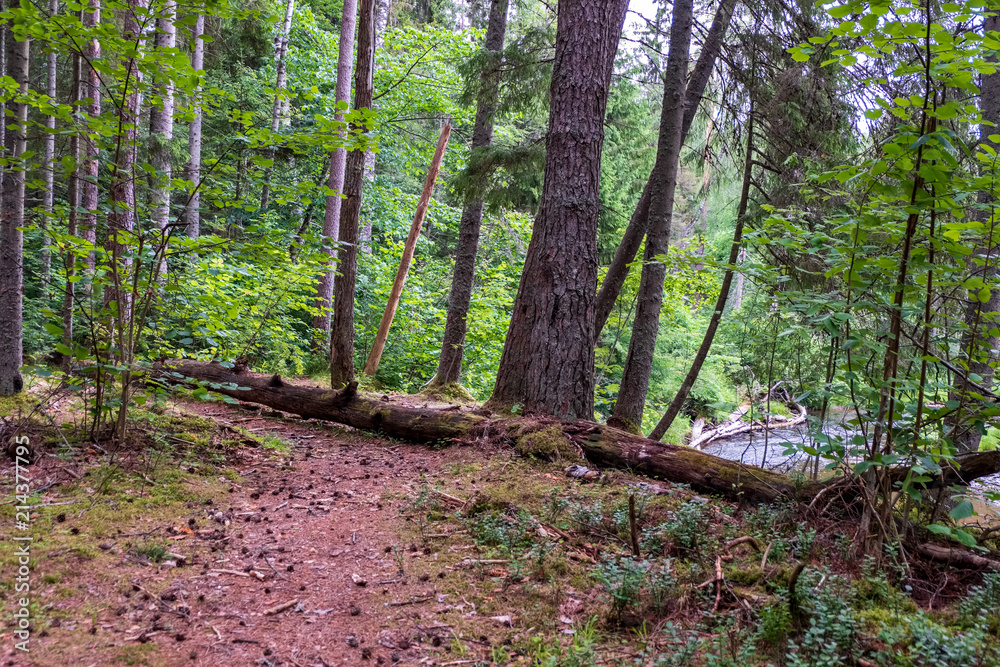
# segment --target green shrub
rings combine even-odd
[[[611,598],[613,612],[620,618],[624,610],[638,605],[640,592],[646,582],[650,566],[648,562],[636,560],[626,556],[608,558],[598,563],[594,574],[599,583],[605,588]]]

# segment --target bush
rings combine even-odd
[[[604,586],[611,598],[613,612],[620,618],[623,611],[628,608],[638,605],[640,592],[646,581],[650,567],[648,561],[638,561],[626,556],[608,558],[600,562],[595,571],[595,576],[600,584]]]

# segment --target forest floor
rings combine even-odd
[[[867,656],[887,646],[872,635],[889,620],[923,609],[945,624],[956,620],[947,605],[960,599],[980,574],[916,562],[896,577],[850,559],[850,524],[800,515],[794,506],[745,507],[696,495],[688,489],[611,471],[599,474],[559,463],[528,461],[496,445],[442,448],[416,445],[261,408],[179,400],[161,411],[138,414],[133,446],[111,455],[89,445],[71,445],[74,424],[35,424],[31,534],[32,632],[29,655],[13,650],[10,620],[2,630],[1,665],[298,665],[644,664],[657,655],[674,655],[689,665],[714,641],[720,654],[742,650],[732,637],[750,627],[756,656],[781,658],[797,621],[789,616],[784,596],[797,562],[810,564],[802,578],[811,591],[842,595],[832,580],[844,580],[858,599],[856,651]],[[15,542],[0,543],[3,605],[12,607]],[[634,565],[628,506],[631,495],[645,570]],[[13,495],[13,463],[6,458],[0,469],[0,490],[7,499]],[[751,622],[765,610],[777,619],[767,635]],[[0,521],[13,528],[16,513],[10,500],[0,507]]]

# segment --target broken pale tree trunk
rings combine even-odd
[[[370,353],[363,370],[365,374],[372,376],[376,373],[398,305],[422,226],[451,131],[451,124],[448,120],[442,128],[410,230],[382,319]]]
[[[843,477],[798,484],[786,475],[713,456],[692,448],[660,443],[609,426],[587,421],[565,422],[551,418],[511,417],[455,408],[437,409],[398,405],[358,393],[356,381],[339,390],[298,386],[284,381],[279,377],[249,372],[235,372],[216,362],[171,360],[157,370],[161,376],[174,383],[192,379],[203,383],[214,392],[310,418],[327,420],[412,441],[469,443],[489,439],[511,440],[522,453],[549,451],[582,456],[595,465],[620,468],[670,482],[688,484],[697,491],[741,501],[768,502],[784,497],[808,500],[833,485],[843,483]],[[969,454],[956,458],[957,466],[949,466],[927,485],[933,487],[960,484],[1000,471],[1000,451]],[[846,484],[840,491],[846,502],[852,501],[860,486]],[[902,481],[909,469],[903,466],[892,469],[892,479]]]

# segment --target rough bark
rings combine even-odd
[[[990,387],[995,371],[990,363],[993,357],[992,351],[1000,348],[1000,336],[993,336],[988,333],[996,330],[998,314],[1000,310],[1000,289],[992,289],[988,301],[983,303],[975,299],[967,306],[964,319],[967,330],[963,337],[962,346],[969,374],[977,374],[982,378],[981,385]],[[976,411],[982,395],[968,383],[968,374],[956,375],[956,386],[949,399],[961,401],[961,408],[949,422],[951,438],[958,452],[977,451],[982,436],[968,416]],[[980,105],[983,122],[980,126],[980,143],[992,146],[994,150],[1000,150],[1000,144],[990,141],[989,136],[997,133],[1000,125],[1000,72],[982,75],[980,86],[981,94]],[[974,257],[981,262],[971,277],[980,277],[987,286],[995,285],[1000,275],[1000,249],[995,240],[996,231],[989,223],[991,216],[989,210],[976,213],[980,222],[985,224],[991,239],[977,250]],[[1000,16],[994,15],[984,19],[983,32],[1000,31]],[[986,204],[993,201],[990,192],[979,192],[979,203]]]
[[[663,416],[648,437],[659,441],[670,427],[690,393],[710,350],[724,311],[733,280],[734,268],[739,259],[742,248],[742,235],[749,198],[754,150],[754,112],[751,106],[747,128],[747,142],[741,195],[737,211],[736,224],[728,261],[716,305],[700,346],[686,376]]]
[[[187,227],[187,233],[190,238],[198,238],[200,234],[200,192],[203,112],[201,101],[202,86],[200,82],[195,92],[194,107],[194,117],[190,123],[188,144],[189,150],[189,159],[186,170],[186,178],[193,183],[194,190],[190,195],[185,207],[185,220]],[[205,19],[203,14],[199,13],[192,29],[192,45],[191,65],[193,70],[200,72],[204,66],[204,41],[200,38],[205,29]]]
[[[25,171],[19,161],[26,149],[27,104],[21,102],[8,102],[4,151],[9,164],[4,168],[0,217],[0,397],[18,394],[24,388],[20,370],[23,360],[22,310],[23,306],[23,234],[21,230],[25,223]],[[16,41],[12,33],[6,36],[6,75],[19,85],[22,94],[27,94],[29,71],[29,41]],[[2,30],[7,33],[9,28],[3,25]]]
[[[186,377],[207,384],[214,392],[310,418],[332,421],[360,429],[378,431],[388,436],[420,442],[467,442],[486,437],[514,440],[557,426],[568,444],[595,465],[621,468],[671,482],[689,484],[696,490],[742,501],[771,501],[784,497],[808,500],[833,484],[843,485],[841,492],[846,502],[854,498],[856,485],[845,484],[842,477],[801,484],[782,474],[724,459],[687,447],[660,443],[608,426],[587,421],[567,422],[549,418],[513,418],[456,409],[437,409],[402,406],[358,393],[356,382],[338,390],[305,387],[289,383],[277,376],[227,369],[217,362],[170,360],[158,372],[171,382],[184,382]],[[948,466],[928,485],[932,488],[967,483],[1000,470],[1000,452],[980,452],[957,458],[958,467]],[[906,477],[907,467],[892,468],[892,479],[900,481]]]
[[[651,179],[652,187],[646,243],[635,318],[617,400],[608,424],[634,432],[640,431],[657,338],[667,265],[659,259],[668,252],[681,145],[685,99],[685,84],[689,59],[693,9],[693,0],[674,0],[668,58],[663,78],[664,90],[656,160]]]
[[[320,275],[317,288],[318,296],[316,303],[317,313],[314,318],[313,327],[323,332],[320,338],[324,343],[330,332],[335,265],[333,261],[334,250],[339,233],[343,185],[345,176],[346,152],[345,148],[336,148],[331,155],[328,187],[331,192],[326,198],[326,202],[322,234],[324,241],[330,246],[323,250],[329,257],[327,269]],[[348,105],[351,86],[355,32],[357,17],[357,0],[344,0],[340,35],[335,96],[338,104]],[[344,116],[339,109],[334,118],[342,123]]]
[[[596,304],[595,340],[598,340],[629,273],[629,265],[634,261],[647,229],[651,189],[648,179],[622,239],[601,285]],[[684,114],[681,143],[685,140],[715,66],[736,5],[736,0],[723,0],[717,11],[696,63],[690,75],[685,95]]]
[[[613,63],[628,1],[565,0],[558,5],[556,45],[551,87],[543,190],[505,344],[490,405],[505,410],[519,404],[525,412],[571,419],[591,419],[593,412],[595,298],[598,261],[596,240],[599,208],[599,184],[604,119]]]
[[[45,135],[43,174],[44,183],[43,202],[44,213],[40,218],[40,225],[42,229],[42,282],[47,292],[49,287],[51,268],[51,253],[47,231],[48,225],[53,213],[54,201],[55,147],[55,134],[56,120],[54,115],[47,115],[45,124],[47,131]],[[46,71],[46,94],[54,101],[57,95],[57,53],[53,50],[47,54]],[[58,14],[59,0],[50,0],[49,7],[50,16],[54,17]]]
[[[338,265],[339,271],[335,279],[334,292],[333,319],[331,329],[331,387],[339,388],[350,384],[354,378],[354,302],[356,281],[358,233],[364,181],[365,150],[353,150],[347,157],[344,186],[345,199],[342,203],[341,226],[339,232]],[[357,52],[354,86],[355,90],[354,107],[357,110],[371,108],[373,95],[374,53],[374,10],[375,0],[361,0],[359,10]]]
[[[372,377],[376,373],[401,296],[405,281],[416,247],[422,225],[427,211],[451,131],[451,122],[446,122],[441,131],[409,233],[404,245],[403,253],[373,345],[364,368],[364,373]]]
[[[286,0],[285,13],[281,28],[275,38],[275,65],[276,69],[275,96],[272,109],[271,126],[271,133],[277,133],[281,125],[283,125],[285,92],[287,77],[287,65],[286,58],[289,36],[294,12],[295,0]],[[265,172],[264,182],[262,187],[260,208],[263,209],[267,207],[270,201],[270,187],[273,168],[269,166]],[[273,161],[275,154],[273,146],[268,152],[268,157]]]
[[[161,230],[165,244],[170,214],[170,184],[172,176],[172,163],[169,145],[173,137],[174,99],[174,83],[161,73],[161,80],[157,87],[161,102],[150,109],[150,151],[151,165],[154,170],[151,197],[153,223]],[[173,50],[176,46],[176,15],[177,9],[175,0],[166,0],[164,4],[164,16],[157,21],[156,48],[164,50]],[[165,253],[158,271],[160,280],[165,280],[167,271]]]
[[[83,198],[82,207],[85,211],[80,222],[80,237],[93,246],[96,242],[96,233],[99,198],[99,172],[97,135],[93,129],[88,127],[84,140],[83,187]],[[95,37],[86,44],[84,58],[87,65],[86,97],[90,99],[88,114],[90,118],[98,118],[101,114],[102,93],[100,75],[91,65],[101,57],[101,42]],[[92,29],[97,27],[101,20],[101,0],[88,0],[88,11],[83,11],[83,23],[85,28]],[[86,273],[92,277],[94,269],[94,253],[89,252],[86,261]],[[92,288],[87,280],[81,283],[89,294]]]
[[[470,172],[477,176],[464,205],[455,253],[455,263],[438,369],[431,383],[432,388],[460,382],[468,315],[473,287],[480,231],[483,215],[484,201],[480,191],[485,175],[483,166],[476,164],[477,154],[492,143],[494,120],[499,94],[501,55],[504,45],[509,0],[492,0],[483,48],[487,55],[487,62],[480,76],[480,86],[477,101],[477,110],[471,145]]]

